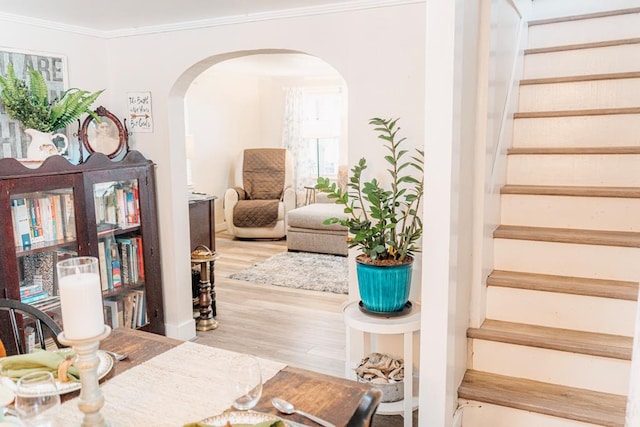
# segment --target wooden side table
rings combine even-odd
[[[218,323],[215,319],[215,294],[214,285],[210,280],[211,276],[210,269],[213,264],[218,257],[217,254],[204,245],[199,245],[191,254],[191,263],[200,266],[199,295],[199,309],[200,315],[196,321],[196,331],[208,331],[218,328]]]
[[[364,334],[368,333],[372,341],[375,334],[403,334],[404,380],[404,399],[397,402],[381,403],[376,413],[384,415],[403,415],[405,427],[412,427],[412,412],[418,405],[418,396],[413,396],[413,333],[420,330],[420,305],[414,302],[411,313],[397,317],[387,317],[367,315],[360,310],[357,302],[350,302],[343,310],[344,319],[346,327],[346,354],[345,377],[353,379],[357,379],[352,365],[355,361],[351,361],[352,339],[357,339],[361,354],[363,352]]]

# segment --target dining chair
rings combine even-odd
[[[61,329],[54,320],[45,313],[34,307],[16,300],[8,299],[0,299],[0,312],[7,312],[11,326],[11,330],[4,332],[10,334],[10,339],[5,342],[6,349],[8,354],[15,352],[22,354],[26,353],[25,343],[21,336],[18,316],[23,316],[23,323],[33,323],[37,342],[42,349],[46,349],[46,342],[47,338],[51,338],[58,348],[66,347],[58,342],[57,336],[61,331]]]
[[[381,390],[377,388],[370,388],[363,397],[359,405],[354,414],[348,422],[347,427],[369,427],[373,425],[373,419],[383,395]]]

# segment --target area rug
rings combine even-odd
[[[254,265],[246,270],[231,275],[230,279],[242,280],[257,283],[302,289],[344,294],[348,294],[348,270],[346,257],[331,255],[300,252],[285,252],[273,256],[265,261]]]

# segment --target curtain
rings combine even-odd
[[[305,199],[305,186],[314,186],[316,182],[316,169],[315,158],[309,154],[312,152],[306,147],[306,143],[302,136],[302,125],[304,117],[303,104],[303,94],[301,88],[285,88],[285,105],[283,129],[283,146],[290,151],[294,159],[294,183],[297,199],[297,204],[300,205]]]

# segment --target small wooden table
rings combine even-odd
[[[307,409],[316,415],[333,423],[338,427],[345,426],[356,410],[362,398],[370,386],[345,379],[287,366],[264,384],[262,396],[254,410],[278,415],[277,410],[271,406],[271,398],[280,397],[291,402],[297,407]],[[106,381],[140,364],[181,344],[182,341],[138,330],[117,328],[100,344],[102,349],[127,354],[129,358],[115,363],[112,370],[102,381]],[[307,419],[296,414],[282,415],[285,419],[310,426],[314,424]],[[77,396],[79,391],[62,396],[63,402]]]

